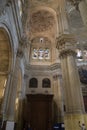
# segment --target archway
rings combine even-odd
[[[11,46],[10,39],[8,33],[5,29],[1,27],[0,30],[0,119],[2,120],[3,115],[2,112],[3,107],[3,103],[4,99],[3,101],[5,94],[4,96],[6,88],[8,79],[8,76],[11,69],[11,63],[12,55]]]

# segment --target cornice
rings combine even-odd
[[[25,68],[27,70],[35,70],[39,71],[37,70],[41,71],[45,70],[43,71],[52,71],[58,69],[60,69],[60,63],[56,63],[54,64],[48,66],[48,65],[43,66],[45,65],[40,65],[42,66],[38,65],[26,65]]]
[[[71,34],[63,34],[61,35],[56,39],[57,43],[56,47],[57,45],[57,48],[59,44],[60,45],[67,43],[67,42],[74,43],[76,42],[75,35]]]

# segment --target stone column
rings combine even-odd
[[[8,97],[10,87],[9,86],[11,79],[11,75],[12,77],[11,72],[7,77],[6,88],[5,86],[4,97],[2,107],[3,121],[6,121],[7,119],[7,114],[6,111],[7,113],[6,108],[7,110]]]
[[[17,65],[18,65],[16,61],[16,66],[14,72],[12,76],[13,78],[11,83],[11,87],[9,91],[8,100],[7,112],[7,116],[8,116],[7,120],[12,121],[14,121],[14,114],[15,106],[15,102],[17,87],[17,82],[18,78],[17,69]]]
[[[62,93],[63,95],[62,90],[62,86],[61,79],[62,79],[61,75],[56,74],[56,75],[53,76],[54,82],[54,104],[55,102],[54,107],[55,108],[54,111],[56,117],[54,117],[55,119],[55,123],[63,123],[64,122],[63,119],[63,100]]]
[[[63,123],[64,122],[64,118],[63,120],[64,117],[63,108],[63,98],[62,85],[62,76],[60,75],[59,74],[57,79],[58,89],[58,121],[59,123]]]
[[[17,117],[17,126],[16,130],[22,130],[23,126],[23,101],[22,96],[22,92],[21,89],[18,93],[18,104]]]
[[[76,65],[75,58],[76,55],[75,50],[75,46],[76,42],[73,35],[68,34],[64,34],[62,35],[58,38],[57,47],[59,50],[61,62],[62,73],[64,86],[65,105],[66,111],[64,115],[65,129],[68,130],[78,130],[80,129],[78,121],[79,122],[80,120],[81,124],[83,123],[87,124],[85,122],[85,113],[83,100],[82,91],[80,87],[80,82],[78,72]]]
[[[7,119],[6,130],[10,130],[8,129],[13,130],[14,129],[15,119],[15,103],[17,91],[18,77],[18,72],[19,68],[20,60],[23,56],[23,53],[20,48],[17,53],[16,61],[15,66],[14,72],[12,74],[12,80],[10,86],[11,84],[9,91],[8,100],[7,109],[6,114],[7,112]]]

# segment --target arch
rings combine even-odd
[[[50,79],[46,78],[45,77],[42,81],[42,87],[45,88],[50,88],[51,86],[51,84]]]
[[[7,89],[5,89],[7,85],[7,81],[9,80],[9,72],[11,72],[12,64],[12,54],[11,43],[9,34],[7,30],[8,30],[5,26],[0,24],[0,84],[1,82],[0,87],[0,114],[2,114],[1,109],[3,108],[1,107],[2,105],[5,94],[5,90]]]
[[[38,80],[35,78],[31,78],[29,82],[29,87],[32,88],[37,88],[38,86]]]
[[[0,72],[3,72],[8,73],[10,71],[11,65],[11,59],[12,55],[11,46],[9,38],[7,31],[3,28],[0,28],[0,58],[1,56],[0,61]]]

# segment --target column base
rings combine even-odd
[[[81,129],[80,125],[81,127],[84,122],[85,125],[87,130],[87,114],[65,114],[64,119],[65,126],[65,130],[79,130]],[[80,123],[79,124],[79,122],[80,122]]]

